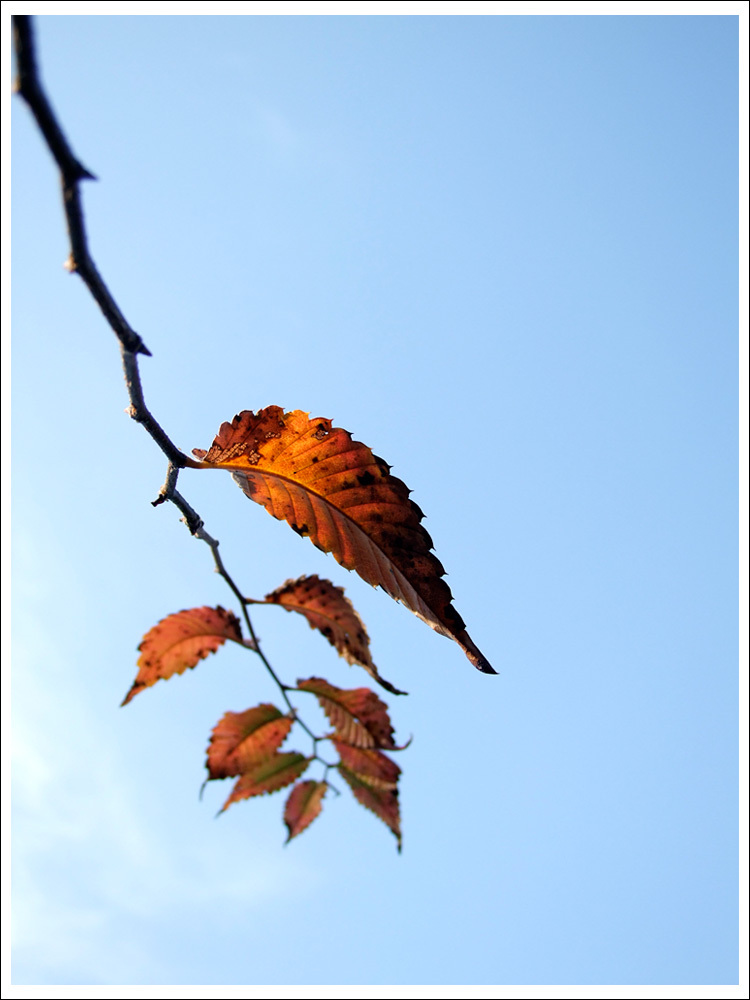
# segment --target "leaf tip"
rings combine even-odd
[[[497,675],[498,671],[493,668],[487,659],[469,637],[468,632],[464,632],[459,638],[460,643],[470,662],[482,673],[493,675]]]
[[[141,683],[135,682],[131,687],[122,701],[119,707],[123,707],[129,703],[135,696],[145,685]]]

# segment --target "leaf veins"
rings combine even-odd
[[[288,830],[287,843],[306,829],[320,813],[322,808],[322,801],[328,788],[327,783],[308,780],[298,783],[292,790],[286,804],[284,812],[284,821]]]
[[[393,731],[387,711],[387,706],[368,688],[344,690],[334,686],[319,677],[306,680],[298,680],[298,689],[314,693],[336,732],[337,739],[351,746],[367,749],[375,748],[398,749],[393,738]]]
[[[273,704],[262,704],[241,713],[227,712],[213,730],[207,754],[206,766],[209,772],[209,780],[220,779],[245,773],[260,761],[273,755],[283,743],[293,724],[293,719],[288,715],[283,715]]]
[[[349,433],[324,418],[313,418],[299,410],[284,412],[279,406],[270,406],[258,412],[244,411],[221,427],[209,451],[194,450],[200,468],[222,468],[230,471],[247,496],[259,503],[275,518],[284,520],[323,551],[332,553],[338,562],[406,606],[439,633],[455,640],[479,671],[496,673],[466,632],[464,621],[453,606],[451,591],[443,578],[445,570],[432,551],[432,539],[421,524],[423,512],[409,497],[407,485],[390,474],[390,467],[364,444],[354,441]]]
[[[252,765],[239,777],[232,792],[222,807],[221,812],[225,811],[233,802],[260,795],[277,791],[297,780],[309,765],[311,759],[295,752],[276,753]]]
[[[342,776],[348,783],[356,799],[385,823],[397,838],[399,852],[401,849],[400,816],[397,785],[400,769],[396,764],[378,750],[365,750],[352,747],[333,739],[335,746],[341,758],[338,768]]]
[[[200,660],[215,652],[228,639],[239,643],[243,641],[239,621],[233,613],[220,606],[215,608],[203,607],[180,611],[163,619],[145,635],[139,647],[138,673],[135,681],[121,704],[125,705],[144,688],[152,685],[160,679],[166,679],[196,666]]]
[[[330,581],[311,575],[288,581],[267,596],[264,601],[248,601],[255,604],[277,604],[289,611],[295,611],[305,616],[311,628],[321,632],[348,663],[361,665],[378,683],[394,694],[405,694],[380,676],[372,660],[369,647],[369,639],[363,622],[342,588],[336,586]]]

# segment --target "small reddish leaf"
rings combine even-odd
[[[344,690],[334,686],[319,677],[306,680],[298,680],[298,689],[314,693],[341,741],[355,747],[368,748],[398,749],[393,738],[393,731],[387,711],[387,706],[368,688]]]
[[[231,803],[244,799],[277,791],[295,782],[307,768],[311,759],[295,752],[277,753],[253,765],[239,777],[231,794],[222,807],[222,813]]]
[[[397,764],[380,751],[373,749],[364,749],[353,747],[340,741],[333,739],[335,747],[341,758],[341,763],[344,768],[360,777],[363,782],[373,787],[385,789],[396,789],[401,770]]]
[[[328,787],[327,783],[308,780],[297,784],[292,790],[286,804],[284,814],[284,821],[288,830],[287,843],[306,829],[320,813],[322,808],[322,801]]]
[[[283,715],[273,704],[262,704],[241,713],[227,712],[213,730],[207,754],[206,766],[209,772],[209,780],[239,775],[247,771],[251,766],[275,753],[284,741],[292,726],[294,720],[288,715]]]
[[[280,605],[288,611],[296,611],[305,616],[311,628],[319,630],[345,659],[350,664],[359,664],[383,687],[395,694],[404,694],[380,676],[372,660],[369,647],[369,639],[363,622],[342,588],[336,586],[330,581],[312,575],[289,580],[285,584],[266,596],[265,601],[252,601],[248,603],[271,603]]]
[[[356,799],[385,823],[397,838],[399,852],[401,849],[401,833],[397,783],[401,768],[383,754],[376,750],[363,750],[349,746],[334,740],[334,744],[341,757],[339,771],[350,787]]]
[[[228,639],[239,643],[243,642],[239,621],[233,613],[220,606],[215,608],[203,607],[186,610],[167,616],[146,634],[138,648],[141,653],[138,663],[139,670],[135,681],[122,703],[127,704],[141,689],[193,667],[210,653],[214,653]]]
[[[262,505],[275,518],[287,521],[301,536],[308,536],[315,545],[374,586],[380,586],[439,633],[455,640],[479,671],[496,673],[466,632],[464,621],[453,606],[451,591],[443,578],[445,570],[432,551],[432,539],[422,525],[423,512],[409,497],[407,485],[390,474],[390,467],[364,444],[354,441],[349,433],[324,418],[313,418],[301,411],[284,412],[279,406],[270,406],[258,412],[244,411],[221,427],[209,451],[194,449],[198,468],[221,468],[229,471],[249,498]]]

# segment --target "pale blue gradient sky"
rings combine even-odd
[[[180,488],[203,516],[244,592],[259,597],[294,575],[317,572],[344,586],[367,623],[378,668],[411,696],[390,702],[398,736],[415,740],[401,757],[404,854],[377,820],[343,794],[300,839],[283,849],[282,794],[238,805],[214,822],[227,788],[210,788],[198,802],[207,736],[220,716],[277,696],[250,656],[235,648],[117,708],[133,679],[139,637],[166,613],[201,604],[233,604],[204,547],[191,539],[172,508],[149,506],[164,477],[165,459],[128,418],[116,344],[79,280],[61,269],[67,248],[56,173],[24,106],[13,102],[15,984],[467,983],[728,984],[737,982],[737,17],[101,17],[41,17],[36,25],[43,77],[77,154],[101,180],[84,188],[92,251],[121,308],[155,355],[141,363],[147,402],[181,448],[207,447],[223,419],[273,403],[330,417],[384,457],[413,491],[472,637],[501,673],[482,677],[454,646],[247,501],[226,475],[184,474]],[[365,684],[300,619],[258,608],[255,625],[282,677],[324,676],[343,686]]]

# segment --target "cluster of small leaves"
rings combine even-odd
[[[341,689],[321,678],[300,679],[294,688],[283,685],[283,693],[294,691],[314,694],[333,730],[313,740],[313,752],[309,755],[281,749],[298,718],[294,707],[284,713],[276,706],[266,702],[241,712],[227,712],[213,730],[207,753],[208,780],[237,779],[221,811],[238,801],[293,786],[283,813],[289,840],[303,832],[320,813],[328,785],[327,772],[336,767],[360,803],[368,808],[388,826],[402,846],[397,784],[401,769],[381,751],[403,749],[396,745],[386,705],[369,688]],[[148,632],[141,643],[137,678],[122,703],[127,704],[143,689],[193,667],[229,640],[255,650],[254,640],[243,640],[240,622],[233,613],[219,606],[194,608],[169,615]],[[290,581],[263,602],[253,601],[247,603],[275,603],[274,594],[301,591],[317,595],[325,594],[334,622],[346,614],[360,620],[341,589],[326,580],[305,577]],[[342,655],[353,660],[353,646],[369,659],[369,643],[358,629],[352,639],[341,626],[336,634]],[[317,755],[317,743],[328,740],[339,754],[339,764],[330,764]],[[316,759],[325,767],[322,780],[299,780]],[[314,627],[328,635],[327,618]],[[307,616],[309,611],[302,605],[294,608]]]

